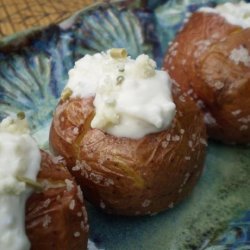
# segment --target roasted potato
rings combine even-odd
[[[201,114],[193,101],[186,95],[182,95],[179,88],[175,84],[173,93],[177,111],[171,127],[162,132],[147,135],[140,139],[133,139],[113,136],[97,129],[92,129],[90,124],[95,112],[93,101],[94,97],[84,98],[71,98],[67,100],[61,100],[56,109],[50,132],[50,144],[55,154],[62,155],[67,162],[67,166],[83,189],[85,198],[106,212],[123,215],[137,215],[154,214],[174,206],[190,193],[202,172],[204,161],[206,142],[205,128]]]
[[[204,117],[208,130],[208,134],[210,137],[225,143],[235,143],[244,144],[250,142],[250,75],[250,28],[243,28],[229,23],[221,16],[215,13],[199,12],[195,12],[191,17],[183,28],[176,37],[169,48],[165,57],[164,64],[164,68],[168,71],[170,76],[179,83],[182,90],[191,95],[196,101],[198,105],[204,112]]]
[[[41,152],[42,156],[41,167],[38,177],[38,182],[44,186],[44,190],[39,193],[33,193],[28,200],[26,206],[26,231],[31,243],[31,250],[80,250],[87,249],[88,233],[88,227],[87,216],[80,187],[76,183],[74,179],[59,158],[53,158],[44,152]]]

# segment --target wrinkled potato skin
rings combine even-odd
[[[87,249],[88,233],[87,215],[84,204],[80,196],[75,180],[66,168],[62,163],[53,163],[51,156],[44,152],[41,152],[42,156],[41,167],[38,177],[38,182],[42,183],[45,181],[49,183],[47,187],[40,193],[33,193],[28,200],[26,206],[26,231],[31,244],[31,250],[82,250]],[[73,185],[71,190],[67,190],[66,186],[65,179],[71,180]],[[43,225],[45,216],[49,216],[51,220],[47,227]],[[73,199],[75,202],[74,210],[69,208],[70,203]],[[80,236],[75,238],[74,234],[75,232],[79,232]],[[80,217],[77,215],[77,213],[81,213]],[[47,202],[49,198],[50,202],[48,204]],[[53,187],[50,185],[58,185]]]
[[[186,96],[181,96],[180,90],[175,87],[174,98],[177,109],[177,113],[170,128],[162,132],[151,134],[137,140],[109,135],[100,130],[91,128],[90,123],[94,115],[93,97],[85,99],[71,99],[65,102],[61,101],[58,106],[54,115],[50,133],[50,140],[51,146],[56,154],[63,155],[68,163],[68,167],[84,190],[84,196],[94,204],[109,213],[124,215],[138,215],[153,214],[172,207],[190,193],[202,172],[205,152],[206,136],[201,114],[195,104]],[[179,140],[174,141],[173,136],[179,136]],[[78,129],[78,134],[71,132]],[[185,159],[185,155],[191,159]],[[183,134],[181,129],[185,130]]]
[[[250,55],[250,28],[246,29],[227,23],[225,19],[216,14],[209,13],[195,12],[191,17],[183,30],[179,32],[169,49],[164,61],[164,66],[172,78],[178,82],[183,90],[189,93],[198,102],[199,106],[203,109],[208,129],[208,135],[212,138],[219,140],[225,143],[235,143],[244,144],[250,142],[250,127],[247,126],[250,121],[250,67],[242,63],[237,64],[229,58],[231,51],[242,46],[247,49]],[[208,113],[213,119],[208,120]],[[240,114],[236,112],[240,110]]]

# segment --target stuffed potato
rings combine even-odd
[[[36,250],[52,249],[69,250],[80,250],[87,249],[88,233],[88,227],[87,216],[80,187],[76,185],[75,181],[62,162],[58,161],[60,158],[53,158],[44,152],[41,152],[42,156],[41,164],[41,168],[38,175],[38,182],[44,186],[44,190],[39,193],[33,193],[28,200],[26,204],[26,231],[31,243],[31,249]]]
[[[94,95],[86,98],[72,97],[65,99],[61,99],[55,111],[50,132],[50,144],[55,154],[62,155],[65,159],[69,169],[83,189],[85,198],[108,213],[124,215],[141,215],[157,213],[175,205],[190,193],[202,172],[205,154],[206,138],[205,128],[203,124],[202,117],[198,109],[188,96],[182,94],[176,84],[173,88],[173,96],[176,107],[176,114],[169,128],[157,133],[152,133],[136,139],[115,136],[90,126],[96,111],[94,105]]]
[[[204,118],[207,125],[209,137],[228,143],[250,143],[250,101],[249,97],[250,93],[250,27],[242,26],[230,22],[224,17],[214,11],[198,11],[192,15],[183,29],[176,37],[167,52],[164,62],[164,66],[172,78],[176,80],[184,91],[192,96],[204,113]],[[245,13],[243,10],[250,7],[242,3],[239,5],[226,4],[223,8],[232,8],[235,13],[242,4],[242,9],[239,14]],[[245,14],[243,21],[248,17]],[[233,21],[240,22],[237,18]]]

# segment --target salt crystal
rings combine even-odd
[[[240,127],[240,131],[243,131],[248,129],[248,126],[247,125],[243,125]]]
[[[74,186],[74,184],[72,180],[66,179],[65,178],[66,188],[68,192],[72,191],[72,190]]]
[[[207,146],[207,142],[206,139],[202,138],[200,138],[200,143],[206,146]]]
[[[80,236],[80,232],[75,232],[74,234],[74,238],[75,236],[76,238]]]
[[[231,112],[233,116],[236,116],[240,114],[241,112],[241,110],[239,109]]]
[[[105,209],[106,206],[104,202],[102,200],[100,203],[100,207],[103,209]]]
[[[213,85],[214,85],[215,89],[219,90],[223,88],[224,87],[224,83],[220,81],[215,81]]]
[[[78,135],[79,134],[79,130],[78,127],[74,127],[73,129],[73,133],[74,135]]]
[[[69,203],[69,208],[70,210],[74,210],[75,206],[75,200],[71,200],[70,205]]]
[[[249,116],[243,117],[238,119],[239,122],[244,123],[246,124],[250,122],[250,114]]]
[[[172,141],[179,141],[180,140],[180,136],[179,135],[175,135],[173,136],[172,137]]]
[[[51,202],[51,200],[49,198],[45,200],[43,204],[44,207],[47,208]]]
[[[244,48],[241,44],[239,47],[240,48],[236,48],[232,50],[229,57],[234,63],[238,65],[239,63],[243,63],[245,66],[250,67],[250,56],[248,52],[248,49]]]
[[[168,208],[173,208],[174,207],[174,203],[172,201],[168,206]]]
[[[143,204],[142,202],[142,207],[148,207],[150,205],[151,201],[146,199],[147,200],[144,200]]]
[[[82,191],[79,185],[77,187],[77,196],[82,203],[83,201],[83,196]]]
[[[217,124],[215,119],[214,118],[211,114],[212,113],[205,113],[204,118],[205,123],[208,125],[209,125],[213,126]]]
[[[193,143],[190,139],[188,142],[188,145],[191,149],[193,147]]]
[[[57,156],[52,157],[52,161],[54,164],[65,163],[65,161],[63,157],[59,155]]]
[[[44,228],[47,228],[48,226],[51,222],[52,221],[51,216],[50,216],[46,214],[43,219],[43,223],[42,224]]]
[[[168,142],[167,141],[163,141],[161,144],[162,148],[167,148],[168,144]]]

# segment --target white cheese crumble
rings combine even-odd
[[[25,231],[25,204],[32,191],[25,183],[18,180],[17,177],[25,177],[35,181],[40,167],[41,155],[37,144],[30,135],[28,126],[26,120],[8,117],[0,123],[0,219],[0,249],[22,250],[26,250],[30,249],[30,244]]]
[[[236,48],[232,50],[229,57],[234,63],[238,65],[238,64],[243,63],[245,66],[250,67],[250,55],[248,49],[243,47],[244,46],[240,45],[239,48]]]
[[[246,3],[243,1],[239,2],[241,3],[227,3],[216,6],[215,8],[205,7],[200,8],[199,11],[217,14],[225,18],[227,22],[231,24],[240,26],[243,28],[249,28],[250,26],[250,3]]]
[[[91,127],[103,130],[105,132],[120,137],[126,137],[135,139],[140,138],[148,134],[158,132],[164,130],[169,127],[175,114],[175,105],[172,99],[171,88],[172,84],[169,75],[164,71],[156,70],[156,63],[146,55],[142,54],[134,60],[129,57],[119,58],[113,58],[109,51],[106,53],[97,53],[92,56],[88,55],[77,61],[74,68],[69,71],[69,80],[66,87],[72,91],[71,98],[78,97],[83,98],[95,96],[94,103],[96,113],[91,123]]]
[[[19,135],[25,134],[29,134],[30,133],[28,124],[26,119],[20,119],[9,116],[1,121],[0,126],[0,132],[3,133],[7,133]]]

